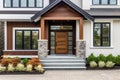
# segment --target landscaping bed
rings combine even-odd
[[[17,75],[26,74],[24,75],[31,74],[44,74],[45,71],[42,73],[34,71],[30,72],[25,71],[21,72],[17,71],[13,72],[4,71],[6,72],[0,72],[0,75]]]
[[[34,58],[28,59],[29,58],[21,59],[17,57],[15,58],[6,58],[0,59],[0,74],[42,74],[46,71],[43,69],[43,65],[41,64],[39,59],[38,58]]]
[[[94,56],[94,54],[92,54],[89,56],[88,57],[86,60],[86,64],[87,70],[111,70],[120,69],[120,55],[114,56],[111,54],[110,54],[106,56],[102,54],[97,55],[99,56]]]
[[[105,68],[107,67],[101,68],[98,67],[92,68],[89,66],[87,66],[86,70],[116,70],[120,69],[120,66],[115,66],[112,68]]]

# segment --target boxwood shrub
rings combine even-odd
[[[93,52],[90,56],[88,56],[87,60],[87,64],[88,64],[92,61],[93,61],[97,62],[97,58],[98,57],[94,56]]]

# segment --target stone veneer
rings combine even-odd
[[[4,22],[0,22],[0,55],[1,55],[4,48]]]
[[[86,47],[86,41],[80,40],[78,41],[76,41],[76,55],[78,58],[85,59]]]
[[[43,58],[48,56],[48,41],[46,40],[38,40],[38,54],[39,58]]]

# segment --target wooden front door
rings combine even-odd
[[[68,32],[56,32],[55,35],[56,33],[55,40],[55,45],[56,43],[55,48],[55,53],[58,54],[68,54]]]

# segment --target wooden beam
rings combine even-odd
[[[44,17],[44,20],[80,20],[82,18],[80,17]]]
[[[83,34],[84,36],[83,29],[83,18],[81,16],[80,21],[79,25],[80,24],[79,29],[80,33],[79,31],[79,39],[82,40],[83,40]]]
[[[41,39],[45,39],[45,21],[42,17],[40,21],[41,27],[40,25],[41,29]]]

